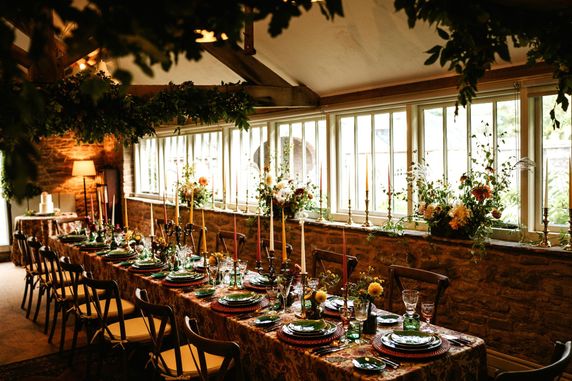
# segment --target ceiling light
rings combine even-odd
[[[202,37],[197,38],[195,42],[202,43],[209,43],[219,41],[216,37],[214,32],[205,30],[196,30],[195,32],[201,35]],[[221,39],[223,40],[227,40],[229,38],[223,32],[221,35]]]

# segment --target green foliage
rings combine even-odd
[[[194,166],[186,164],[183,168],[183,180],[177,185],[179,197],[182,202],[186,202],[190,205],[192,200],[194,207],[201,208],[211,201],[212,195],[208,188],[208,182],[207,178],[203,176],[196,178]]]
[[[460,75],[457,103],[466,106],[477,93],[477,83],[498,58],[504,61],[510,61],[508,42],[511,41],[514,47],[528,47],[528,63],[544,62],[554,67],[554,76],[558,81],[558,94],[556,102],[566,111],[570,102],[564,95],[572,95],[572,41],[569,37],[572,33],[572,13],[570,7],[557,7],[539,3],[532,9],[509,2],[473,0],[459,1],[427,0],[394,0],[394,6],[397,11],[403,10],[407,15],[409,27],[413,28],[419,19],[435,26],[438,35],[444,42],[429,49],[425,65],[430,65],[439,61],[440,66],[447,66],[448,70]],[[560,127],[554,108],[549,112],[555,128]]]

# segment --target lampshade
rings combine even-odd
[[[72,176],[77,176],[81,177],[88,176],[95,176],[96,172],[93,160],[79,160],[73,162]]]

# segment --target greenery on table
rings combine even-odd
[[[24,0],[0,5],[0,129],[0,150],[4,152],[5,180],[11,184],[15,199],[23,199],[27,182],[37,179],[37,161],[39,157],[36,146],[39,137],[73,131],[81,142],[99,141],[105,134],[116,135],[125,142],[133,142],[145,134],[152,133],[157,119],[163,120],[169,115],[176,117],[183,115],[207,123],[221,119],[234,121],[240,127],[247,127],[242,92],[216,95],[216,90],[200,90],[189,84],[171,86],[169,90],[154,98],[153,107],[143,105],[133,97],[125,97],[122,88],[103,78],[84,81],[81,77],[59,82],[71,63],[98,49],[99,59],[110,59],[132,55],[135,64],[147,75],[153,76],[152,64],[159,64],[163,70],[169,70],[179,59],[200,60],[203,49],[196,39],[201,36],[200,30],[210,30],[220,39],[224,33],[231,45],[241,40],[244,21],[269,19],[268,31],[273,36],[279,35],[289,24],[290,20],[317,5],[328,19],[343,15],[341,0],[328,0],[314,4],[311,0],[249,0],[229,2],[225,0],[189,0],[184,2],[169,0],[147,5],[131,0],[113,2],[93,0],[81,9],[72,1]],[[29,34],[30,44],[26,59],[30,62],[32,77],[20,66],[13,53],[15,38],[14,25]],[[111,74],[124,85],[129,84],[132,77],[130,73],[119,67]],[[49,95],[53,90],[62,95],[72,95],[71,99],[54,99]],[[193,108],[196,113],[187,112],[189,98],[198,104]],[[54,26],[55,16],[63,21],[64,29]],[[75,108],[69,115],[62,112],[70,107],[76,101]]]
[[[442,0],[394,0],[394,6],[397,11],[403,10],[407,14],[409,27],[413,28],[419,19],[435,26],[437,34],[445,43],[436,45],[426,52],[430,55],[424,64],[430,65],[438,61],[441,66],[448,66],[448,70],[460,74],[458,101],[463,106],[470,102],[477,92],[477,83],[491,67],[498,57],[505,61],[510,61],[509,40],[514,47],[528,47],[528,63],[545,62],[554,68],[553,77],[558,80],[558,95],[556,101],[566,111],[569,103],[564,94],[572,95],[572,41],[569,37],[572,33],[572,8],[564,2],[561,7],[546,2],[524,3],[487,0],[446,1]],[[550,113],[555,127],[559,127],[560,123],[555,116],[555,106]],[[531,9],[526,7],[532,3]]]

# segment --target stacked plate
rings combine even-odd
[[[322,319],[318,320],[311,320],[296,320],[283,326],[281,331],[279,331],[278,337],[282,340],[293,345],[308,346],[321,345],[326,344],[340,337],[343,332],[343,330],[335,324]]]
[[[128,250],[122,249],[116,249],[110,251],[106,254],[102,255],[104,259],[110,261],[117,262],[132,258],[135,254],[135,253]]]
[[[263,296],[252,292],[236,292],[223,296],[218,299],[218,303],[224,306],[234,308],[240,308],[252,306],[258,303],[262,300]]]
[[[164,264],[154,259],[144,259],[142,260],[136,260],[129,269],[130,271],[139,272],[156,272],[163,268]]]
[[[411,352],[424,352],[431,351],[441,346],[442,342],[441,337],[428,333],[416,331],[393,331],[382,336],[381,341],[383,345],[396,351]]]
[[[175,284],[186,284],[198,281],[204,278],[204,274],[199,274],[195,272],[189,271],[173,271],[168,274],[165,279],[167,282]]]
[[[66,235],[62,235],[58,236],[59,240],[64,243],[77,243],[82,242],[86,240],[86,236],[83,234],[70,234]]]
[[[266,287],[270,286],[270,281],[268,277],[264,275],[256,274],[250,278],[249,281],[251,285],[259,287]]]
[[[335,296],[331,296],[333,297],[328,297],[328,298],[324,304],[324,306],[328,309],[332,311],[339,312],[340,308],[342,308],[344,304],[344,302],[343,298]],[[349,299],[347,303],[349,308],[353,308],[353,300]]]

